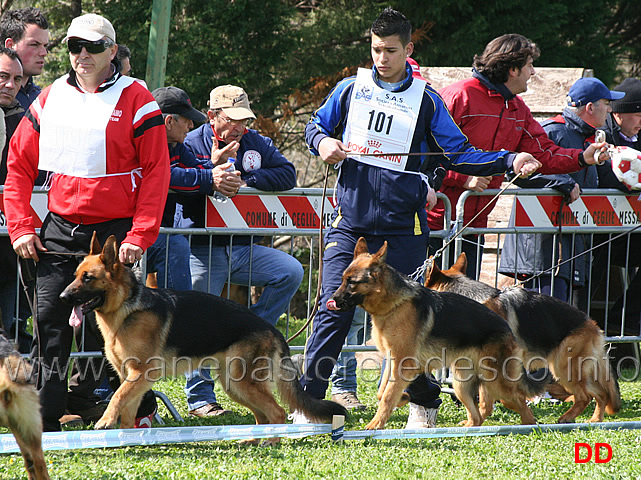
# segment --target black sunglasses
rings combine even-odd
[[[101,53],[105,51],[107,47],[111,46],[111,42],[104,39],[99,40],[95,41],[90,41],[76,38],[72,38],[67,41],[67,46],[70,53],[75,54],[80,54],[83,48],[84,47],[88,53],[93,54],[97,54]]]

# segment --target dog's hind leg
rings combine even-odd
[[[239,381],[235,381],[229,385],[227,392],[231,399],[242,405],[250,409],[254,415],[257,425],[268,424],[284,424],[286,420],[286,415],[285,411],[275,400],[272,391],[272,384],[268,381],[257,381],[247,378]],[[258,439],[250,439],[239,442],[243,444],[258,445],[270,445],[278,443],[280,439],[276,437],[262,440]]]
[[[481,424],[492,414],[494,406],[495,400],[494,396],[491,394],[486,385],[482,382],[479,388],[479,410],[481,417]]]
[[[453,368],[453,387],[457,397],[466,408],[467,416],[467,421],[460,422],[460,426],[480,426],[483,421],[476,400],[476,396],[479,391],[479,382],[476,376],[471,378],[468,370],[459,370]]]

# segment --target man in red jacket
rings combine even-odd
[[[505,150],[530,153],[543,164],[538,173],[571,173],[596,162],[594,156],[597,146],[593,144],[584,152],[578,149],[567,149],[559,147],[550,140],[543,129],[534,118],[523,100],[517,95],[527,90],[527,82],[535,73],[533,62],[541,55],[538,47],[524,36],[516,34],[506,34],[492,40],[485,48],[483,53],[474,57],[472,77],[455,83],[439,91],[454,119],[472,145],[485,150]],[[481,192],[487,189],[499,188],[503,180],[503,175],[488,177],[475,177],[462,174],[449,170],[446,175],[440,189],[450,200],[452,207],[452,220],[455,220],[455,207],[460,196],[467,190]],[[481,235],[465,235],[463,246],[468,258],[468,276],[478,278],[482,251],[483,239]],[[490,196],[477,196],[467,199],[464,217],[465,226],[491,200]],[[440,200],[434,209],[428,213],[428,223],[431,230],[442,230],[444,225],[444,205]],[[481,228],[487,227],[487,218],[495,204],[491,204],[469,227]],[[440,249],[440,239],[430,241],[432,248]],[[607,159],[607,154],[603,153],[601,160]]]
[[[74,277],[74,272],[83,255],[88,252],[94,230],[102,244],[113,233],[121,244],[119,256],[122,263],[131,264],[138,260],[158,235],[164,204],[169,182],[169,163],[165,130],[161,112],[149,91],[133,79],[121,75],[114,60],[117,50],[115,31],[110,22],[99,15],[89,14],[73,19],[65,39],[69,51],[72,70],[44,90],[33,103],[18,127],[11,141],[4,197],[9,232],[13,247],[18,256],[37,261],[36,283],[37,295],[34,327],[35,337],[32,355],[36,369],[45,431],[60,430],[59,418],[64,415],[67,398],[67,367],[74,333],[68,322],[72,307],[62,303],[58,296]],[[54,173],[49,192],[49,211],[38,236],[30,207],[30,197],[39,168]]]

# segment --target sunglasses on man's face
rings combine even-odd
[[[84,47],[89,54],[99,54],[105,51],[111,44],[111,43],[103,39],[95,41],[90,41],[82,39],[72,38],[67,41],[68,49],[71,54],[80,54]]]

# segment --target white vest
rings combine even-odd
[[[53,83],[45,104],[40,114],[39,169],[76,177],[95,178],[107,176],[106,163],[106,130],[112,115],[118,115],[115,108],[124,89],[132,84],[135,80],[129,77],[122,77],[113,85],[104,91],[96,93],[84,93],[67,84],[67,75],[60,78]],[[123,172],[119,174],[128,174],[131,172]]]
[[[379,156],[367,156],[373,153],[388,153],[409,152],[419,114],[426,82],[425,80],[414,78],[410,87],[403,92],[392,92],[379,87],[373,80],[371,70],[359,68],[353,89],[343,142],[349,151],[358,154],[353,156],[356,160],[371,165],[397,171],[405,171],[408,156],[399,155]]]

